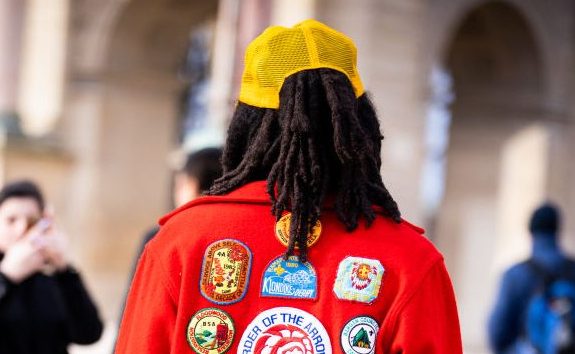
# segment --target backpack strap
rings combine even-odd
[[[563,279],[575,283],[575,262],[569,259],[565,259],[559,272],[555,272],[551,271],[541,264],[535,261],[532,257],[525,262],[534,274],[538,277],[539,281],[538,287],[539,291],[543,291],[546,297],[549,296],[548,292],[552,283],[558,280]]]
[[[531,258],[526,261],[525,262],[531,270],[534,273],[541,279],[547,282],[547,280],[553,281],[552,280],[558,277],[555,273],[549,270],[544,266],[532,258]]]
[[[550,297],[549,296],[548,292],[551,284],[555,281],[560,278],[560,275],[554,273],[532,258],[530,258],[525,262],[538,279],[538,285],[536,289],[537,290],[543,293],[546,298]]]
[[[571,281],[575,283],[575,262],[571,259],[566,259],[562,268],[561,275],[560,273],[561,278],[563,278]]]

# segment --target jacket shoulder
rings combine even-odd
[[[214,204],[243,204],[266,205],[271,205],[270,201],[265,199],[251,198],[234,197],[226,196],[204,196],[195,199],[191,201],[161,217],[158,221],[159,225],[163,225],[178,214],[181,214],[200,206]]]
[[[414,224],[404,219],[402,219],[402,223],[417,233],[423,235],[425,234],[425,229]]]

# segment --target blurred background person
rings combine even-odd
[[[175,174],[174,179],[173,200],[175,208],[179,207],[203,194],[209,190],[215,179],[222,175],[222,168],[221,163],[222,149],[218,147],[208,147],[195,152],[188,153],[185,158],[183,165]]]
[[[558,244],[558,234],[561,224],[560,209],[552,203],[546,203],[537,208],[533,213],[529,223],[529,230],[532,236],[532,252],[529,259],[514,265],[504,273],[496,303],[488,323],[488,332],[490,344],[494,353],[534,353],[552,354],[567,353],[575,353],[573,328],[575,285],[575,261],[565,255]],[[554,316],[546,306],[554,306],[566,316],[565,327],[561,327],[560,316]],[[555,294],[558,279],[567,282],[560,284],[560,293]],[[561,350],[561,345],[570,348]],[[560,296],[564,302],[557,302]],[[559,331],[564,330],[564,334],[559,335]],[[543,296],[539,297],[540,292]]]
[[[183,166],[177,168],[174,177],[172,199],[174,208],[177,208],[198,197],[207,192],[215,180],[222,175],[222,168],[220,160],[222,153],[222,149],[215,147],[209,147],[194,152],[190,152],[185,156]],[[145,246],[155,235],[159,229],[157,225],[152,228],[144,235],[134,262],[134,267]],[[131,280],[133,275],[133,270],[129,279]]]
[[[53,217],[45,212],[45,203],[41,191],[32,181],[17,181],[6,185],[0,192],[0,353],[21,354],[61,354],[68,353],[67,348],[70,343],[89,344],[96,342],[101,336],[103,327],[96,307],[84,286],[79,274],[70,263],[63,234],[54,224]]]
[[[222,175],[222,168],[220,160],[222,153],[222,149],[218,147],[208,147],[194,152],[190,152],[185,155],[174,173],[173,184],[172,199],[173,207],[177,208],[198,197],[207,192],[215,180]],[[159,226],[155,225],[144,234],[138,247],[137,252],[133,260],[128,282],[127,288],[128,290],[133,278],[138,260],[143,252],[146,245],[156,234],[159,230]],[[123,315],[125,301],[125,296],[120,313],[119,320]]]

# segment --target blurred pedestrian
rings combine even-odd
[[[221,353],[225,352],[258,353],[461,353],[461,343],[454,294],[441,254],[421,235],[423,230],[402,220],[397,205],[382,182],[380,152],[382,138],[376,113],[363,89],[356,67],[356,48],[348,37],[314,20],[307,20],[291,28],[270,27],[248,46],[239,100],[229,128],[223,159],[224,175],[214,183],[209,196],[199,198],[163,218],[158,236],[148,244],[140,260],[130,293],[118,340],[117,353]]]
[[[215,180],[222,175],[221,159],[222,149],[215,147],[210,147],[186,154],[184,165],[176,171],[174,175],[174,180],[172,198],[174,206],[178,208],[200,196],[207,192]],[[136,255],[134,265],[135,266],[147,243],[155,236],[159,229],[157,225],[146,232],[143,237]],[[134,268],[130,276],[130,283],[133,276]]]
[[[210,147],[191,152],[186,154],[184,163],[181,167],[177,168],[174,174],[172,200],[174,207],[178,208],[182,206],[207,192],[215,180],[222,175],[221,159],[222,149],[217,147]],[[128,288],[132,281],[135,271],[137,263],[148,242],[153,239],[159,230],[159,226],[155,225],[145,232],[138,247],[128,279]],[[121,305],[120,320],[123,315],[125,304],[125,298]]]
[[[65,237],[55,224],[53,217],[45,212],[45,203],[41,191],[32,181],[17,181],[5,185],[0,192],[0,353],[21,354],[59,354],[68,353],[67,348],[70,343],[90,344],[95,342],[101,337],[102,325],[97,309],[85,287],[78,272],[70,263]]]
[[[210,147],[191,152],[187,154],[182,168],[177,171],[174,177],[173,202],[176,208],[180,207],[190,201],[206,193],[210,188],[215,180],[222,176],[222,168],[221,163],[222,149],[217,147]]]
[[[495,354],[531,353],[553,354],[560,353],[575,353],[574,347],[565,351],[558,350],[561,345],[569,346],[575,344],[573,328],[575,312],[571,308],[575,299],[575,261],[566,256],[559,246],[558,233],[560,229],[561,219],[559,208],[551,203],[546,203],[534,210],[529,223],[529,230],[532,236],[532,252],[529,259],[512,266],[503,274],[498,296],[488,323],[488,333],[490,345]],[[566,322],[561,322],[561,316],[556,316],[552,307],[559,305],[559,296],[568,302]],[[553,332],[564,331],[563,345],[557,342]],[[557,283],[562,296],[554,295]]]

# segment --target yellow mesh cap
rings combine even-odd
[[[306,20],[290,28],[278,26],[269,27],[248,45],[245,56],[245,68],[243,74],[239,97],[241,102],[258,107],[275,109],[279,107],[279,93],[284,82],[287,77],[297,72],[310,69],[325,68],[330,68],[341,72],[348,77],[353,87],[356,97],[360,96],[365,92],[357,70],[357,50],[352,40],[343,34],[315,20]]]

